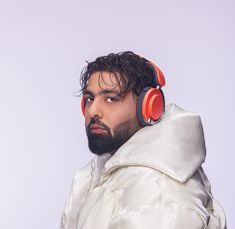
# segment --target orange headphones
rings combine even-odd
[[[161,89],[165,84],[165,79],[164,75],[157,65],[152,62],[147,60],[147,64],[153,69],[155,76],[156,83],[157,87],[155,88],[151,87],[147,87],[143,89],[141,93],[139,94],[137,102],[137,116],[139,121],[143,126],[152,125],[153,125],[159,121],[161,117],[164,112],[165,106],[165,100],[164,95]],[[85,102],[84,97],[82,97],[81,102],[81,109],[84,116],[85,116]]]

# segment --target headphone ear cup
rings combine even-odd
[[[84,96],[82,96],[81,101],[81,108],[83,116],[85,116],[85,100]]]
[[[164,95],[161,89],[160,89],[148,87],[141,92],[138,98],[137,105],[137,116],[139,120],[139,121],[143,126],[152,125],[159,121],[164,111],[165,103]]]

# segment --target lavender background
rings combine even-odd
[[[207,158],[204,168],[211,182],[214,195],[225,208],[229,228],[235,228],[234,207],[234,195],[235,191],[234,176],[234,130],[235,126],[234,113],[235,33],[235,2],[227,0],[180,0],[176,1],[140,0],[99,1],[51,0],[22,1],[0,0],[0,153],[0,228],[48,229],[59,227],[60,217],[69,192],[74,170],[88,162],[94,156],[88,152],[84,126],[84,122],[80,109],[80,99],[74,96],[79,88],[79,75],[87,60],[92,60],[100,55],[127,50],[131,50],[156,62],[166,74],[167,85],[164,89],[167,103],[173,102],[185,109],[200,113],[203,122],[207,149]]]

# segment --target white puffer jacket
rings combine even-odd
[[[173,104],[167,104],[164,116],[158,124],[141,129],[128,140],[112,157],[108,154],[95,158],[87,165],[75,174],[70,195],[65,207],[61,222],[61,229],[205,229],[225,229],[226,225],[224,213],[217,201],[215,201],[210,191],[210,184],[201,166],[205,159],[206,153],[203,130],[200,117],[194,113],[186,111]]]

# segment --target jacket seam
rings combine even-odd
[[[100,176],[107,177],[107,175],[111,173],[116,170],[120,169],[124,167],[135,166],[139,166],[149,168],[155,170],[164,174],[181,183],[184,183],[186,180],[178,176],[178,177],[172,173],[164,169],[158,167],[154,167],[150,165],[142,163],[141,164],[135,163],[126,163],[122,165],[114,165],[111,167]]]
[[[166,204],[162,204],[161,202],[160,207],[169,206],[177,207],[188,210],[192,211],[197,215],[198,215],[201,220],[202,220],[203,224],[203,229],[206,229],[207,225],[207,223],[203,216],[202,216],[200,212],[199,212],[195,209],[190,207],[175,203]],[[112,222],[117,220],[122,217],[126,215],[126,211],[125,213],[117,215],[117,216],[113,217],[112,216],[110,221],[112,224]],[[146,205],[139,207],[141,208],[150,207],[155,208],[158,204],[154,205],[150,205],[152,206]]]

